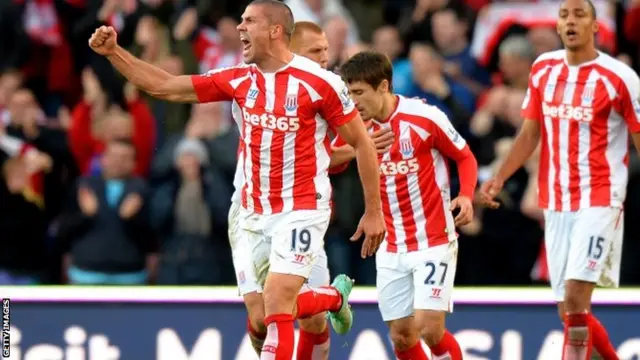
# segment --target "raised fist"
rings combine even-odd
[[[102,26],[96,29],[89,40],[89,46],[97,53],[101,55],[106,56],[111,55],[115,51],[117,43],[117,33],[113,27]]]

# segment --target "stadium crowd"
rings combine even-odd
[[[235,26],[248,0],[6,0],[0,6],[0,284],[72,283],[77,284],[235,284],[227,235],[227,224],[239,131],[230,116],[230,103],[189,105],[168,103],[152,99],[125,82],[105,59],[92,53],[86,43],[95,28],[106,23],[117,30],[119,43],[146,61],[173,73],[198,73],[240,62],[242,46]],[[558,4],[551,2],[461,0],[286,0],[297,21],[314,21],[324,28],[329,41],[330,68],[338,68],[348,57],[366,48],[384,52],[393,62],[395,92],[411,97],[420,97],[444,110],[470,145],[481,167],[479,182],[488,179],[495,164],[509,151],[509,143],[521,124],[520,108],[526,89],[531,64],[539,54],[562,46],[554,28]],[[472,223],[460,229],[461,240],[456,283],[462,285],[525,285],[546,281],[541,211],[536,207],[537,160],[533,160],[509,180],[499,198],[503,206],[497,210],[478,210]],[[348,242],[362,213],[364,202],[355,164],[345,172],[334,176],[334,216],[325,240],[331,272],[349,274],[360,284],[375,284],[374,259],[361,260],[359,243]],[[602,27],[598,39],[601,48],[640,70],[640,0],[596,2]],[[640,215],[640,160],[631,152],[629,190],[625,210],[626,221],[622,284],[640,284],[640,264],[633,259],[640,249],[640,222],[632,221]]]

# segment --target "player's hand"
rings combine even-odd
[[[375,212],[365,212],[359,223],[358,228],[350,240],[353,241],[358,241],[364,234],[365,238],[361,250],[361,256],[363,259],[369,256],[373,256],[375,254],[381,243],[384,239],[386,232],[383,215],[381,211]]]
[[[454,219],[456,228],[457,227],[469,224],[473,218],[473,210],[472,199],[466,196],[459,196],[452,200],[450,207],[450,211],[454,211],[455,209],[459,209],[459,213]]]
[[[387,152],[393,143],[394,138],[394,134],[392,133],[391,128],[383,128],[378,130],[371,134],[371,137],[373,140],[378,154],[383,154]]]
[[[489,208],[496,209],[501,205],[493,199],[501,192],[504,185],[503,181],[496,178],[492,178],[481,185],[480,192],[480,200],[483,205]]]
[[[89,47],[97,53],[101,55],[106,56],[110,55],[114,53],[117,46],[117,34],[114,28],[110,26],[102,26],[96,29],[89,40]]]

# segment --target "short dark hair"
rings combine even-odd
[[[283,2],[276,0],[254,0],[248,5],[264,5],[269,7],[272,11],[267,12],[266,15],[269,20],[272,24],[281,25],[283,28],[285,35],[290,38],[294,30],[294,19],[293,14],[289,6]]]
[[[345,82],[350,83],[361,81],[367,83],[376,90],[383,80],[387,80],[389,84],[389,89],[392,90],[392,84],[393,72],[391,62],[387,56],[379,52],[371,51],[364,51],[354,55],[340,67],[339,71]]]
[[[595,20],[597,20],[597,11],[595,6],[592,0],[585,0],[590,8],[592,12],[593,18]]]

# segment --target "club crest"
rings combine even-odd
[[[297,95],[295,94],[288,94],[285,100],[284,107],[287,112],[292,112],[296,110],[297,110],[298,106],[297,99]]]
[[[410,137],[408,138],[403,138],[399,140],[399,149],[401,154],[405,157],[412,157],[413,155],[414,150],[412,142]]]

